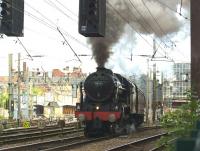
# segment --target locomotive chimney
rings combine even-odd
[[[99,66],[95,69],[97,69],[97,72],[105,72],[111,74],[113,74],[112,70],[108,69],[103,66]]]
[[[98,66],[96,69],[98,70],[96,71],[101,71],[106,69],[106,68],[102,66]]]

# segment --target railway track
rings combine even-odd
[[[94,143],[99,141],[99,142],[115,138],[119,137],[118,136],[110,137],[110,136],[98,138],[93,138],[89,139],[84,137],[83,134],[82,135],[71,137],[51,140],[45,141],[40,142],[36,143],[29,144],[16,146],[7,148],[4,148],[0,149],[0,151],[27,151],[25,150],[32,151],[36,151],[40,150],[47,151],[58,151],[65,150],[73,148],[77,148],[77,146],[79,146],[89,144],[94,144]],[[161,127],[144,127],[142,128],[141,128],[137,131],[143,131],[148,130],[146,131],[153,129],[157,129]],[[73,135],[75,135],[74,133]]]
[[[152,148],[150,151],[163,151],[166,146],[166,145],[170,144],[175,143],[175,141],[179,138],[176,138],[172,139],[166,143],[163,144],[157,147]]]
[[[90,144],[94,144],[95,142],[99,142],[107,140],[109,140],[119,137],[119,136],[108,136],[104,137],[96,138],[89,139],[85,139],[81,141],[77,142],[74,142],[70,144],[66,144],[59,146],[51,148],[49,148],[42,151],[60,151],[72,149],[76,149],[77,147],[79,148],[80,146],[80,149],[82,145]],[[145,127],[139,128],[138,132],[139,131],[146,131],[144,130],[148,131],[147,130],[157,129],[161,128],[158,126],[155,126],[151,127]]]
[[[79,135],[77,136],[64,138],[56,139],[45,141],[34,143],[22,145],[15,146],[13,147],[1,148],[0,151],[32,151],[45,150],[49,148],[55,148],[55,146],[61,146],[68,143],[76,142],[80,141],[84,139],[84,136],[83,135]]]
[[[46,130],[39,130],[32,132],[26,132],[25,134],[25,132],[21,134],[19,133],[20,134],[16,134],[10,135],[0,136],[0,144],[11,144],[21,142],[25,142],[34,140],[41,139],[45,138],[50,137],[61,135],[64,135],[78,132],[82,132],[84,130],[82,129],[78,129],[74,127],[69,127],[65,128],[57,128]]]
[[[78,142],[74,142],[69,144],[65,144],[60,146],[54,147],[48,149],[42,150],[45,151],[61,151],[70,149],[74,147],[76,147],[82,145],[89,144],[90,143],[94,143],[98,141],[103,141],[101,140],[110,139],[114,137],[102,137],[98,138],[86,139]]]
[[[137,145],[137,148],[139,148],[140,151],[141,149],[138,145],[142,145],[143,147],[144,143],[146,143],[151,142],[159,139],[161,136],[168,135],[168,133],[162,133],[160,134],[159,134],[148,137],[134,141],[121,145],[117,146],[113,148],[108,149],[107,151],[116,151],[127,150],[131,148],[134,148],[135,151],[137,150],[133,147],[136,145]]]
[[[7,135],[19,133],[34,132],[39,130],[37,126],[33,126],[35,127],[25,128],[21,128],[23,127],[11,129],[6,129],[1,132],[1,136],[3,135]],[[44,130],[48,130],[52,129],[59,128],[59,126],[55,124],[56,125],[47,125],[44,129]],[[72,122],[74,123],[69,123],[64,126],[66,127],[71,127],[77,125],[77,122]]]
[[[72,148],[64,148],[59,150],[66,150],[81,151],[85,150],[90,151],[96,151],[109,150],[107,149],[111,148],[124,144],[128,143],[134,140],[134,141],[139,140],[146,137],[159,134],[159,133],[163,133],[163,131],[161,127],[146,127],[142,128],[138,128],[140,129],[132,134],[128,135],[121,135],[117,137],[113,137],[108,139],[105,139],[100,141],[96,141],[95,143],[82,144],[77,145]]]

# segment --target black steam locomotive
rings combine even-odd
[[[143,123],[144,119],[144,115],[145,107],[146,103],[144,95],[138,88],[135,84],[131,82],[119,74],[114,73],[110,70],[105,68],[98,67],[96,72],[89,75],[83,83],[81,83],[80,92],[81,97],[80,98],[80,103],[76,103],[76,110],[75,115],[77,119],[84,124],[85,128],[85,135],[88,136],[99,133],[100,134],[110,133],[115,134],[120,134],[125,132],[128,133],[134,130],[138,126]]]

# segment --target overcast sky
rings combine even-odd
[[[90,46],[86,41],[86,38],[78,33],[78,6],[79,0],[25,0],[24,30],[24,37],[19,37],[20,40],[31,55],[42,55],[45,57],[35,58],[32,62],[16,37],[8,37],[4,35],[2,39],[0,39],[0,75],[8,75],[8,54],[12,53],[14,58],[13,65],[15,69],[17,66],[17,53],[21,53],[22,60],[27,62],[31,71],[37,68],[41,70],[41,66],[46,71],[50,71],[55,68],[62,69],[67,66],[74,67],[82,67],[84,72],[90,72],[95,71],[96,66],[97,66],[94,60],[91,56],[87,57],[80,57],[82,63],[79,62],[71,50],[57,30],[58,27],[77,54],[84,54],[91,55],[92,53]],[[147,68],[147,58],[143,57],[139,57],[136,55],[152,55],[153,53],[152,43],[154,34],[143,34],[145,33],[138,34],[125,24],[125,31],[116,44],[113,45],[112,50],[112,54],[105,66],[112,69],[116,72],[131,74],[145,73]],[[180,16],[173,12],[176,17],[182,22],[181,27],[176,31],[166,36],[162,40],[166,40],[166,44],[170,45],[167,39],[171,39],[176,45],[176,47],[168,47],[158,51],[155,56],[158,57],[169,56],[167,57],[172,58],[177,62],[186,62],[190,61],[190,33],[189,28],[190,21],[184,19]],[[170,70],[169,66],[170,62],[157,62],[159,69],[164,71],[166,70]],[[166,15],[166,25],[170,24],[171,20],[170,21]],[[130,54],[133,53],[133,61],[130,60]],[[130,2],[139,4],[140,0]],[[167,3],[170,7],[175,6]],[[160,39],[156,38],[159,44]],[[114,6],[114,1],[110,1]],[[151,62],[150,65],[156,62]],[[143,0],[147,2],[150,0]],[[139,26],[135,24],[134,27]],[[158,17],[162,19],[162,16]]]

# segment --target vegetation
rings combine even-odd
[[[44,89],[43,89],[40,87],[32,87],[32,91],[31,91],[33,95],[40,96],[42,96],[44,93]]]
[[[0,92],[0,108],[7,108],[8,99],[9,97],[7,92]]]
[[[4,119],[4,118],[1,114],[0,116],[0,120]]]
[[[199,118],[198,110],[200,106],[200,104],[192,95],[190,91],[189,90],[186,94],[188,99],[188,103],[184,105],[183,105],[179,108],[177,110],[166,113],[161,119],[161,125],[169,131],[173,131],[174,132],[172,135],[168,136],[162,137],[159,142],[158,145],[165,143],[166,143],[174,138],[177,138],[186,137],[190,135],[190,131],[195,128],[196,123]],[[175,145],[169,144],[171,145],[167,145],[166,151],[174,151],[175,149]]]

